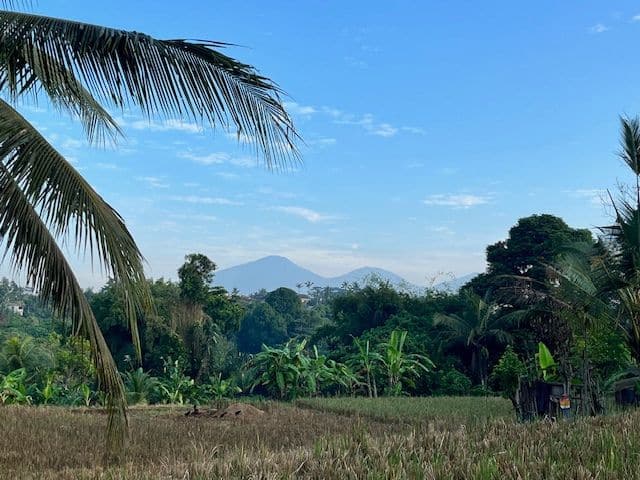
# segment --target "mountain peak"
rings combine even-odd
[[[333,277],[324,277],[298,265],[286,257],[277,255],[269,255],[250,262],[216,272],[214,282],[230,291],[235,288],[244,294],[251,294],[263,289],[271,291],[281,287],[286,287],[298,291],[298,285],[309,283],[316,287],[339,287],[345,283],[358,283],[362,285],[365,281],[373,276],[378,277],[397,287],[407,288],[412,291],[421,291],[423,287],[411,284],[400,276],[390,271],[380,268],[367,266],[358,268],[342,275]]]

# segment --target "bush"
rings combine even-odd
[[[490,379],[491,383],[497,391],[501,392],[502,395],[515,401],[515,394],[518,388],[519,382],[519,378],[526,373],[526,368],[524,364],[520,359],[511,346],[508,346],[493,370]]]
[[[470,378],[457,370],[452,368],[452,369],[445,371],[440,378],[440,388],[435,392],[442,395],[461,396],[470,394],[472,385]]]

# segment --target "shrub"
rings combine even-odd
[[[467,395],[471,392],[472,383],[469,377],[455,369],[446,370],[440,377],[440,387],[437,392],[438,394],[456,396]]]

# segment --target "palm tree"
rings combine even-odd
[[[494,341],[503,344],[508,344],[512,342],[512,336],[509,330],[521,319],[523,313],[519,310],[502,315],[497,304],[489,300],[490,291],[483,298],[469,290],[462,293],[464,308],[460,315],[455,314],[447,315],[438,312],[434,317],[434,326],[441,326],[447,342],[452,345],[459,344],[470,350],[471,356],[470,368],[476,382],[484,386],[487,385],[488,375],[489,344]]]
[[[606,274],[608,281],[605,289],[615,293],[618,299],[620,324],[627,337],[629,347],[636,361],[640,362],[640,118],[621,118],[621,148],[619,155],[632,171],[635,177],[635,183],[630,192],[621,191],[621,197],[617,201],[609,194],[610,201],[615,213],[615,220],[613,224],[600,229],[603,233],[608,256],[607,261],[600,264],[601,275]]]
[[[79,120],[92,143],[116,142],[122,133],[108,109],[138,108],[148,118],[170,119],[178,117],[219,128],[237,131],[239,139],[248,138],[268,167],[280,167],[298,159],[295,143],[298,137],[280,99],[278,87],[251,67],[220,53],[227,44],[206,41],[158,40],[143,34],[14,11],[0,10],[0,91],[4,100],[0,99],[0,234],[13,267],[26,273],[28,281],[62,317],[71,318],[74,333],[88,339],[101,388],[110,412],[108,424],[108,447],[115,452],[123,443],[126,430],[125,393],[122,380],[85,296],[59,244],[70,241],[79,253],[88,253],[121,287],[134,342],[139,353],[136,319],[138,311],[150,308],[150,297],[143,270],[143,257],[121,217],[91,187],[64,157],[14,108],[19,102],[47,97],[49,104]],[[0,6],[12,9],[18,1],[0,0]]]

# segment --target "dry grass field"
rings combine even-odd
[[[131,410],[131,435],[126,460],[117,466],[104,467],[102,463],[102,444],[105,416],[99,413],[58,408],[34,407],[0,407],[0,479],[279,479],[283,478],[502,479],[640,479],[640,412],[634,412],[564,423],[516,424],[508,414],[508,406],[498,399],[441,399],[317,400],[299,402],[300,406],[272,403],[260,404],[266,414],[244,419],[220,419],[207,416],[184,417],[185,409],[149,408]]]

